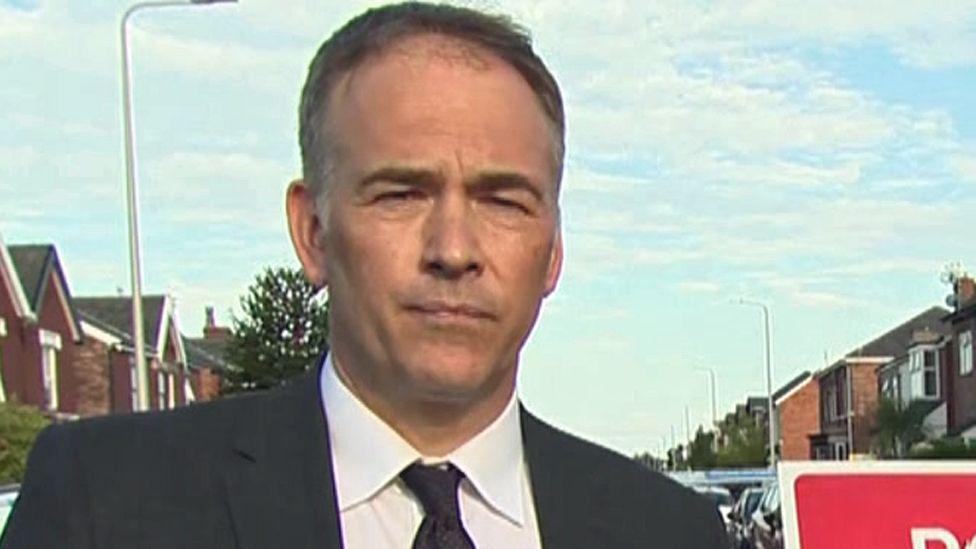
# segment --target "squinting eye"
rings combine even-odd
[[[517,201],[504,198],[502,197],[494,196],[489,198],[490,203],[494,205],[528,214],[528,208],[521,203]]]
[[[414,190],[405,190],[401,191],[395,191],[385,192],[378,195],[375,200],[380,201],[402,201],[421,197],[421,192]]]

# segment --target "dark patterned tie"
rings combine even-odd
[[[400,477],[421,503],[424,509],[425,515],[413,542],[412,549],[475,549],[474,544],[461,523],[458,499],[458,488],[464,474],[451,464],[428,466],[415,463],[405,468]]]

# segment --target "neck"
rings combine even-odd
[[[454,451],[486,428],[504,412],[514,392],[514,375],[508,377],[482,398],[461,399],[411,398],[401,393],[394,393],[391,397],[370,389],[370,385],[350,374],[333,355],[332,359],[337,376],[350,392],[421,454],[427,457],[442,457]]]

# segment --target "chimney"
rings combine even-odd
[[[214,307],[208,305],[205,309],[205,325],[203,329],[204,340],[226,341],[230,336],[230,329],[216,324]]]
[[[976,283],[971,276],[966,275],[959,278],[955,283],[954,288],[957,307],[960,308],[966,305],[976,297]]]

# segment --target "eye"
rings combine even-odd
[[[406,201],[423,197],[423,193],[416,189],[399,189],[381,192],[374,197],[374,201],[379,202],[399,202]]]
[[[487,202],[493,206],[510,210],[516,212],[528,214],[530,211],[528,207],[520,201],[502,196],[496,195],[487,196]]]

